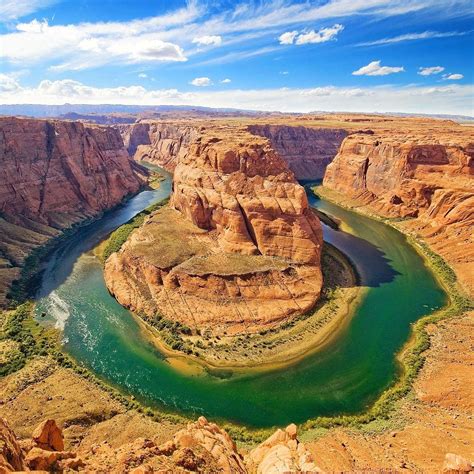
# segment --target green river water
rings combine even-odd
[[[220,378],[204,371],[195,375],[187,375],[173,368],[162,354],[147,340],[135,319],[109,295],[104,283],[101,264],[90,250],[114,229],[151,204],[167,196],[172,188],[169,174],[158,190],[142,192],[120,208],[80,231],[60,247],[49,260],[37,301],[36,314],[47,313],[46,318],[37,318],[46,324],[53,324],[62,330],[64,349],[101,378],[125,393],[133,395],[146,405],[196,416],[202,414],[216,420],[226,420],[254,427],[265,427],[303,421],[321,415],[354,414],[368,408],[395,379],[399,370],[395,356],[408,338],[411,323],[445,304],[446,296],[423,260],[402,234],[388,226],[309,195],[310,204],[341,220],[347,232],[337,231],[324,226],[324,238],[349,256],[356,266],[361,277],[361,285],[369,288],[349,324],[324,348],[289,367],[265,372],[239,373],[226,378]]]

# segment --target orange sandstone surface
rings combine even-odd
[[[150,316],[160,313],[168,319],[176,320],[192,328],[219,333],[236,334],[245,331],[257,331],[303,313],[312,307],[320,295],[322,280],[320,264],[322,232],[319,220],[309,208],[304,189],[297,184],[293,174],[265,138],[254,136],[244,129],[224,126],[202,131],[176,163],[170,207],[156,212],[129,239],[118,253],[112,255],[105,264],[105,278],[108,287],[120,303],[137,312],[143,311]]]
[[[3,117],[0,122],[0,306],[6,303],[6,296],[10,283],[18,277],[26,257],[34,250],[72,225],[99,215],[104,211],[118,204],[128,195],[136,192],[144,182],[141,167],[129,159],[118,131],[108,127],[92,126],[74,122]]]
[[[474,295],[474,132],[472,128],[442,122],[422,125],[416,122],[406,130],[368,130],[364,133],[356,133],[347,137],[342,144],[338,154],[327,168],[323,183],[325,187],[340,193],[335,199],[355,207],[363,206],[373,214],[391,218],[401,218],[400,227],[427,242],[433,250],[443,256],[454,268],[466,292]]]

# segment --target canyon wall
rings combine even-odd
[[[109,258],[104,269],[107,286],[121,304],[151,317],[159,313],[169,319],[178,321],[194,329],[231,334],[259,330],[301,314],[313,307],[319,296],[322,284],[320,262],[322,230],[318,219],[309,208],[305,192],[285,163],[264,138],[255,136],[238,127],[216,127],[204,130],[180,157],[176,166],[170,208],[159,211],[134,233],[120,251]]]
[[[252,134],[267,138],[273,148],[286,162],[297,179],[321,179],[324,175],[326,167],[337,153],[340,145],[349,132],[342,128],[318,128],[298,126],[289,126],[281,124],[249,124],[247,130]],[[143,160],[156,164],[170,171],[174,171],[179,158],[185,155],[189,147],[202,131],[209,127],[215,128],[216,124],[197,121],[155,122],[145,121],[129,125],[118,126],[131,157],[138,161]]]
[[[344,128],[317,128],[298,126],[270,125],[251,125],[248,127],[250,132],[254,134],[263,136],[269,139],[272,146],[288,164],[289,168],[293,171],[297,179],[305,179],[309,180],[322,179],[327,166],[332,160],[337,153],[343,140],[349,134]]]
[[[0,119],[0,226],[1,233],[0,246],[0,304],[4,304],[9,284],[18,276],[25,259],[32,250],[57,235],[64,229],[85,219],[94,217],[121,202],[127,195],[137,192],[144,181],[141,167],[129,159],[119,132],[111,128],[96,126],[87,126],[79,122],[51,121],[8,117]]]
[[[189,145],[197,136],[199,132],[199,126],[195,126],[188,124],[171,123],[161,122],[141,122],[131,125],[118,127],[121,133],[126,147],[131,157],[138,161],[146,161],[157,165],[167,170],[172,172],[176,166],[177,161],[180,156],[186,153]]]
[[[448,124],[431,130],[427,127],[407,129],[405,133],[397,132],[372,131],[350,135],[344,141],[339,152],[327,169],[324,181],[325,186],[337,191],[356,204],[365,205],[380,216],[405,219],[400,225],[425,239],[434,250],[442,255],[454,266],[467,290],[474,291],[472,268],[474,261],[474,243],[472,230],[474,225],[474,138],[468,128]]]

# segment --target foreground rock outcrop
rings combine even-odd
[[[322,232],[319,220],[309,208],[304,189],[296,183],[294,176],[285,163],[264,138],[256,137],[241,129],[217,128],[204,132],[191,144],[176,165],[170,208],[159,211],[134,233],[120,251],[109,258],[105,266],[105,277],[108,288],[123,305],[152,317],[159,313],[168,319],[178,321],[195,330],[234,334],[249,331],[254,332],[305,312],[318,300],[322,284],[320,264]]]
[[[129,159],[118,131],[107,127],[91,126],[76,122],[36,120],[6,117],[0,119],[0,305],[5,303],[9,284],[18,277],[25,259],[33,250],[72,225],[97,215],[121,202],[125,196],[136,192],[144,182],[141,167]]]
[[[474,263],[474,239],[472,231],[474,224],[474,137],[470,130],[449,122],[420,123],[413,121],[407,123],[407,130],[402,133],[391,130],[368,130],[363,133],[352,134],[345,139],[338,154],[328,167],[323,182],[324,186],[340,193],[343,202],[352,205],[365,205],[374,213],[385,217],[402,218],[401,226],[426,240],[434,250],[447,259],[455,268],[467,291],[474,294],[474,280],[471,267]]]
[[[202,473],[265,474],[284,472],[321,473],[304,444],[298,441],[296,426],[292,424],[284,430],[278,430],[269,438],[245,457],[238,450],[236,445],[227,432],[214,423],[209,422],[202,416],[197,421],[180,430],[169,440],[163,443],[155,439],[139,438],[115,448],[105,440],[81,452],[81,458],[76,452],[64,451],[63,443],[62,431],[53,420],[46,420],[37,427],[32,437],[20,441],[4,419],[0,418],[0,472],[27,471],[68,472],[76,471],[144,474],[158,472],[183,473],[198,472]],[[54,441],[44,443],[50,438]]]

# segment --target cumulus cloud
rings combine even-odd
[[[64,103],[85,104],[174,105],[242,108],[247,109],[292,112],[305,112],[321,110],[360,112],[401,112],[424,113],[471,114],[471,99],[474,92],[474,85],[446,84],[441,86],[423,87],[418,86],[350,87],[329,86],[313,88],[286,88],[241,90],[237,89],[213,90],[202,89],[189,92],[183,92],[176,89],[149,89],[136,85],[125,87],[104,88],[92,87],[74,80],[42,81],[37,87],[22,87],[17,83],[13,83],[2,75],[0,79],[0,84],[8,84],[9,90],[0,89],[0,104],[60,104]]]
[[[143,79],[148,78],[148,75],[145,73],[141,73],[137,75],[139,76],[138,77]]]
[[[2,35],[1,40],[0,57],[15,63],[33,62],[39,59],[56,60],[60,63],[52,66],[51,70],[78,70],[116,63],[129,64],[166,61],[179,62],[187,60],[182,48],[176,44],[162,40],[154,33],[137,34],[130,30],[124,31],[120,28],[110,27],[109,31],[105,25],[100,28],[93,23],[86,26],[50,26],[46,21],[40,22],[35,20],[17,25],[18,33]]]
[[[221,45],[222,41],[222,37],[218,35],[203,35],[205,36],[195,37],[192,41],[192,43],[197,44],[200,46],[217,46]]]
[[[279,43],[285,45],[294,44],[298,45],[322,43],[335,39],[339,32],[343,31],[344,26],[340,24],[336,24],[331,27],[323,28],[317,31],[313,30],[306,32],[299,33],[298,31],[288,31],[279,36]]]
[[[279,36],[279,40],[280,44],[284,45],[293,44],[295,39],[298,34],[298,31],[290,31],[284,33]]]
[[[21,89],[21,87],[15,78],[11,76],[6,74],[0,73],[0,93],[4,92],[8,92],[11,93],[17,91]]]
[[[444,71],[445,69],[444,67],[438,66],[434,66],[432,67],[420,67],[418,73],[419,75],[426,76],[435,75],[440,73]]]
[[[398,66],[394,67],[390,66],[381,66],[381,60],[376,60],[378,61],[373,61],[367,65],[353,72],[352,74],[358,76],[362,75],[373,76],[383,76],[395,73],[403,72],[405,71],[404,67],[400,67]]]
[[[212,84],[212,82],[210,78],[206,77],[198,77],[189,82],[191,83],[189,84],[199,87],[206,87]]]
[[[226,84],[231,83],[231,79],[230,78],[226,78],[222,80],[221,81],[222,84]]]
[[[444,74],[443,76],[443,80],[460,80],[464,78],[463,74],[456,73],[454,74]]]
[[[311,30],[309,32],[298,35],[296,42],[297,45],[321,43],[333,40],[344,28],[344,26],[340,24],[336,24],[333,26],[328,28],[324,28],[318,31]]]

